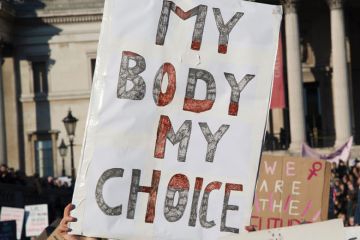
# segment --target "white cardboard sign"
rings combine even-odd
[[[345,240],[360,240],[360,227],[346,227],[345,230],[346,237]]]
[[[43,230],[49,225],[48,220],[48,205],[46,204],[39,204],[37,205],[29,205],[25,206],[25,211],[27,215],[25,226],[26,235],[27,237],[36,236],[40,235]]]
[[[194,0],[161,1],[156,0],[106,0],[92,93],[83,148],[73,200],[76,208],[73,214],[79,221],[70,225],[74,233],[88,236],[129,239],[213,239],[242,232],[250,219],[254,190],[270,96],[282,11],[281,6],[266,5],[239,0],[218,1]]]
[[[345,236],[345,232],[342,220],[338,219],[333,220],[321,222],[294,226],[290,227],[272,229],[249,233],[240,234],[239,236],[234,236],[221,239],[223,240],[300,240],[309,239],[313,240],[317,239],[322,240],[342,240]]]
[[[16,222],[16,231],[17,239],[20,239],[21,237],[22,230],[24,217],[24,209],[20,208],[5,207],[1,207],[0,221],[4,221],[15,220]]]

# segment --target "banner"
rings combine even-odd
[[[342,220],[338,219],[334,220],[328,221],[318,223],[306,224],[289,227],[273,229],[264,231],[253,232],[236,236],[225,238],[222,240],[306,240],[341,240],[345,239],[345,234]]]
[[[217,239],[221,236],[237,234],[250,223],[251,209],[262,142],[269,105],[282,10],[281,6],[268,5],[238,0],[219,1],[195,0],[162,1],[156,0],[107,0],[105,6],[94,80],[84,143],[74,193],[73,202],[76,207],[73,214],[79,221],[70,225],[74,233],[88,236],[123,239]]]
[[[338,164],[340,160],[346,162],[349,160],[351,152],[351,148],[353,143],[353,137],[349,137],[351,138],[342,146],[337,149],[337,150],[330,154],[320,154],[318,153],[313,149],[305,143],[302,144],[302,156],[304,157],[308,157],[316,159],[321,159],[326,160],[330,162],[334,162]]]
[[[329,200],[331,165],[325,161],[284,156],[270,156],[264,155],[261,161],[258,180],[256,187],[256,193],[253,208],[251,223],[258,230],[275,228],[296,225],[306,222],[316,222],[326,220],[328,212]]]
[[[270,109],[274,109],[278,108],[283,109],[285,108],[285,102],[284,81],[284,77],[283,56],[283,47],[281,35],[280,33],[277,55],[276,59],[274,75],[274,79],[273,86],[272,95]]]
[[[5,207],[1,207],[0,221],[4,221],[15,220],[16,222],[16,233],[17,239],[21,239],[22,230],[24,217],[24,209],[20,208]]]
[[[29,205],[25,206],[25,211],[27,216],[26,218],[25,229],[26,235],[27,237],[36,236],[40,235],[45,228],[49,225],[48,220],[48,205],[46,204],[41,204],[37,205]]]

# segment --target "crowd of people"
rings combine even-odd
[[[342,218],[344,222],[345,226],[353,226],[360,225],[360,161],[356,159],[350,163],[350,162],[345,163],[345,162],[340,160],[339,164],[333,163],[332,166],[332,181],[329,217],[332,218]]]
[[[52,188],[57,189],[55,188],[67,189],[71,187],[71,179],[67,177],[54,178],[53,176],[40,177],[39,174],[35,174],[32,176],[28,176],[23,172],[19,170],[15,171],[14,168],[10,168],[5,164],[0,164],[0,183],[9,184],[14,184],[24,186],[34,186],[34,185],[38,188],[46,188],[44,189]]]
[[[340,160],[339,164],[334,163],[332,164],[331,189],[329,212],[329,218],[342,218],[346,226],[353,226],[360,225],[360,161],[357,159],[351,162],[345,162]],[[4,163],[0,167],[0,183],[9,184],[14,184],[23,186],[34,187],[40,192],[44,189],[67,189],[72,188],[71,179],[66,177],[56,178],[50,176],[40,178],[37,173],[30,177],[26,176],[24,172],[16,171],[12,168],[8,168]]]

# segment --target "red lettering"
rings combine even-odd
[[[157,105],[160,106],[165,106],[169,104],[173,99],[176,89],[176,73],[175,69],[173,65],[169,63],[165,63],[162,68],[162,76],[166,75],[165,74],[165,72],[168,76],[168,85],[165,93],[160,92],[158,99]]]
[[[194,112],[196,113],[200,113],[211,109],[214,103],[214,101],[212,100],[201,100],[191,99],[185,98],[183,109],[183,110],[188,111]]]

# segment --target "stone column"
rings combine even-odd
[[[4,100],[3,87],[2,69],[3,61],[4,63],[3,56],[4,43],[1,38],[0,39],[0,164],[5,163],[7,163],[6,143],[6,135],[5,116]]]
[[[346,54],[346,41],[343,10],[343,0],[327,0],[331,11],[331,31],[332,53],[332,65],[333,69],[332,84],[332,88],[334,112],[335,129],[336,135],[335,147],[339,146],[345,143],[352,134],[351,125],[350,100],[349,99],[349,84]]]
[[[299,31],[297,9],[298,0],[284,0],[282,1],[285,12],[285,27],[287,66],[288,91],[289,99],[290,126],[291,134],[291,138],[290,151],[296,152],[300,152],[301,145],[305,140],[305,119],[304,114],[303,91],[302,68],[300,53],[300,46]]]

